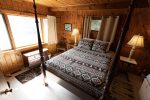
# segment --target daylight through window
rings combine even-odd
[[[10,24],[12,32],[16,47],[20,47],[29,45],[36,44],[38,43],[37,36],[37,31],[35,22],[35,18],[33,17],[26,17],[20,16],[8,15],[8,17]],[[40,19],[39,21],[39,24],[40,34],[41,32]]]
[[[7,50],[13,48],[11,46],[9,37],[7,29],[3,18],[2,14],[0,14],[0,49],[3,50]]]

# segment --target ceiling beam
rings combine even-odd
[[[0,0],[0,12],[9,13],[25,13],[25,14],[29,13],[34,14],[33,3],[29,2],[21,1],[23,2],[19,1],[21,2],[18,1],[6,0]],[[40,15],[46,15],[50,12],[48,12],[48,7],[43,6],[39,5],[37,5],[37,13]]]
[[[129,1],[125,1],[125,2],[109,3],[101,4],[94,4],[96,3],[88,4],[80,4],[76,5],[68,6],[61,7],[49,8],[50,11],[69,11],[84,10],[91,10],[106,9],[121,9],[128,8],[130,2]],[[135,3],[134,7],[137,8],[144,8],[150,6],[148,4],[148,0],[142,0],[144,1],[138,0],[139,1]]]

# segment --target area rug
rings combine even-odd
[[[40,75],[41,73],[41,69],[38,67],[34,67],[36,68],[33,68],[16,76],[15,76],[17,80],[18,80],[23,84],[27,82]]]

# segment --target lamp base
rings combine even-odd
[[[133,54],[134,54],[135,50],[135,46],[134,45],[130,51],[130,53],[128,59],[130,61]]]

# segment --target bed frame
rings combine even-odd
[[[109,94],[109,90],[110,86],[115,74],[116,66],[117,63],[116,62],[118,61],[121,49],[126,35],[129,28],[130,20],[131,22],[131,17],[134,7],[133,8],[134,2],[136,0],[131,0],[131,2],[128,9],[129,9],[129,11],[125,22],[122,29],[120,37],[118,43],[115,53],[114,60],[113,58],[112,66],[109,71],[107,80],[106,81],[105,92],[104,90],[103,100],[107,100],[107,98]],[[38,41],[40,56],[41,56],[41,60],[42,64],[40,65],[42,65],[42,69],[44,77],[45,79],[46,75],[46,65],[44,63],[43,50],[42,43],[41,41],[39,28],[37,15],[36,6],[35,0],[33,0],[34,5],[33,3],[33,5],[35,14],[35,19],[37,30]],[[47,83],[44,84],[47,85]]]

